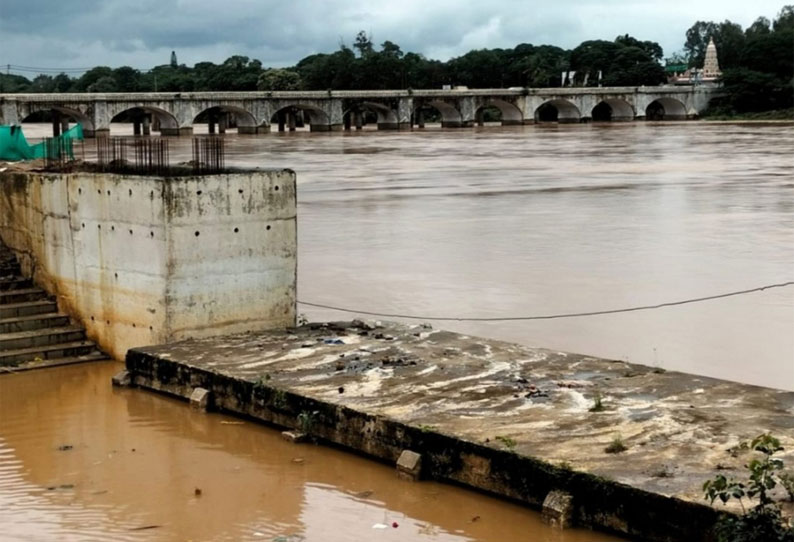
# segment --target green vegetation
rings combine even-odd
[[[603,450],[607,453],[614,454],[620,453],[626,451],[628,448],[624,443],[621,436],[617,435],[610,444]]]
[[[600,391],[596,390],[594,394],[593,400],[594,404],[589,410],[589,412],[600,412],[605,410],[602,400],[602,396]]]
[[[780,506],[773,499],[771,493],[779,483],[788,493],[790,498],[794,499],[791,486],[792,474],[783,472],[784,465],[782,460],[773,456],[778,452],[783,450],[779,440],[768,434],[761,434],[750,443],[744,443],[731,451],[751,450],[755,455],[746,466],[748,473],[748,479],[740,481],[720,475],[711,480],[706,481],[703,486],[705,497],[712,504],[718,499],[724,503],[736,498],[745,512],[740,516],[725,514],[714,528],[718,542],[794,542],[794,530],[782,517]],[[745,507],[743,500],[757,498],[756,504],[749,511]]]
[[[514,451],[517,444],[515,440],[507,436],[498,435],[494,437],[494,440],[498,441],[506,448],[510,451]]]
[[[653,85],[665,82],[664,70],[659,63],[663,51],[657,43],[639,40],[626,34],[613,41],[586,41],[571,51],[550,45],[519,44],[515,48],[474,50],[445,62],[429,59],[418,53],[402,51],[399,44],[386,40],[378,48],[366,33],[361,32],[355,37],[352,47],[342,44],[336,52],[314,54],[300,60],[294,67],[267,68],[258,60],[243,56],[232,56],[220,64],[201,62],[192,67],[176,63],[176,59],[147,71],[141,71],[128,66],[113,68],[105,66],[95,67],[74,79],[65,74],[36,76],[32,81],[21,76],[0,74],[0,92],[130,92],[327,90],[439,88],[443,85],[460,85],[475,88],[514,87],[560,87],[562,71],[576,71],[575,85],[597,85],[600,70],[603,85]]]
[[[311,435],[316,422],[316,418],[319,413],[318,411],[302,411],[297,418],[299,426],[301,432],[307,435]]]
[[[761,16],[744,31],[740,25],[727,21],[720,23],[698,21],[687,32],[685,50],[689,66],[701,66],[709,39],[713,38],[717,48],[720,67],[723,73],[721,80],[726,92],[725,97],[713,100],[705,117],[715,119],[738,119],[757,120],[780,119],[794,120],[794,46],[794,5],[787,5],[782,8],[773,23]]]

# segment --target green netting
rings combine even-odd
[[[73,140],[84,140],[81,124],[77,124],[59,136],[52,138],[48,138],[40,143],[31,146],[27,141],[20,126],[14,126],[0,125],[0,160],[13,161],[40,159],[59,159],[63,157],[74,159]]]

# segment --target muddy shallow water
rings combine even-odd
[[[175,400],[144,391],[112,389],[108,380],[121,365],[110,363],[0,375],[0,540],[153,540],[184,541],[255,540],[288,542],[399,541],[475,542],[605,542],[619,539],[587,531],[554,531],[542,525],[536,512],[467,490],[431,482],[412,483],[398,480],[393,467],[322,446],[291,444],[283,440],[277,430],[217,414],[204,415]]]

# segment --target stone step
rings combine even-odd
[[[36,362],[60,358],[67,358],[88,355],[97,351],[95,344],[89,340],[68,342],[47,345],[43,347],[25,348],[10,350],[4,350],[0,349],[0,367],[5,366],[14,366],[21,363]]]
[[[42,300],[47,298],[47,295],[45,291],[39,288],[28,288],[19,290],[0,291],[0,305],[25,302],[30,301]]]
[[[6,369],[6,371],[14,372],[38,368],[51,367],[89,362],[102,361],[109,361],[113,360],[109,356],[98,350],[93,350],[87,354],[64,357],[57,357],[32,361],[22,362],[13,365],[13,369]],[[0,372],[3,372],[3,363],[0,359]]]
[[[15,291],[23,289],[31,289],[33,286],[31,280],[20,276],[7,276],[5,277],[0,277],[0,291]]]
[[[55,302],[50,300],[44,300],[30,301],[15,303],[4,304],[0,305],[0,319],[14,318],[19,317],[57,312],[57,306]]]
[[[50,313],[22,316],[0,319],[0,337],[4,334],[18,333],[26,331],[39,330],[47,328],[55,328],[69,326],[70,321],[68,316],[56,312]]]
[[[13,333],[7,333],[0,336],[0,353],[4,350],[9,350],[42,347],[60,343],[80,341],[85,339],[85,330],[76,326],[65,326],[59,327]]]

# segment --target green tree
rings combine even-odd
[[[716,24],[712,22],[696,21],[686,32],[686,40],[684,46],[688,61],[690,67],[702,67],[704,61],[706,49],[710,39],[714,34],[716,30]]]
[[[284,69],[267,69],[258,77],[257,87],[259,90],[272,91],[281,91],[298,90],[302,88],[302,82],[299,74],[295,71]]]
[[[785,5],[779,13],[773,24],[774,31],[794,31],[794,5]]]
[[[97,79],[88,86],[86,90],[87,92],[96,93],[103,93],[118,92],[119,89],[114,78],[108,74]]]
[[[356,36],[354,42],[353,48],[359,51],[359,57],[366,57],[374,52],[374,48],[371,36],[367,35],[365,31],[361,30]]]

